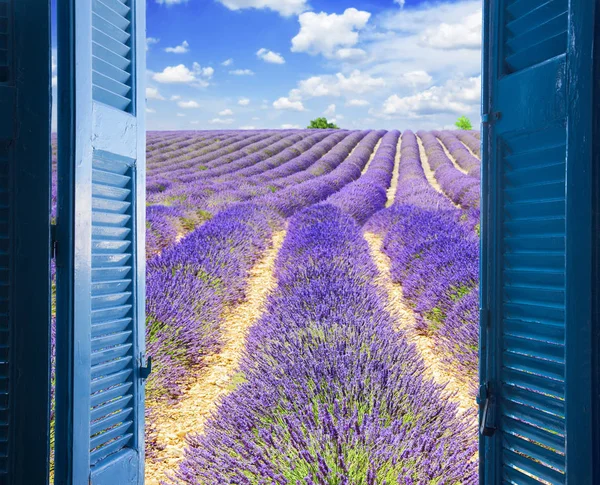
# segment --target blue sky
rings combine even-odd
[[[147,0],[147,125],[149,129],[216,129],[305,127],[312,118],[325,115],[344,128],[428,129],[449,126],[463,113],[478,124],[480,95],[481,1],[360,0]]]

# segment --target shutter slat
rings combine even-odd
[[[132,425],[132,421],[124,421],[124,422],[106,430],[104,430],[95,436],[90,440],[90,448],[93,450],[100,447],[113,440],[126,434],[131,429]],[[119,419],[121,418],[116,416],[112,416],[106,421],[114,421],[115,419]]]
[[[125,343],[132,335],[132,331],[125,331],[112,334],[105,335],[100,337],[92,338],[92,351],[98,350],[102,348],[109,347]]]
[[[132,361],[132,357],[123,357],[107,363],[103,363],[98,365],[92,366],[91,371],[92,378],[108,375],[125,369],[129,366],[131,366]]]
[[[91,313],[92,323],[99,323],[105,320],[117,320],[125,318],[131,310],[131,305],[123,305],[119,306],[97,310],[93,310]]]
[[[565,479],[564,475],[557,471],[535,462],[511,450],[505,448],[504,453],[504,461],[506,466],[525,471],[538,478],[552,484],[560,485],[565,483]]]
[[[124,252],[128,249],[132,242],[125,240],[110,240],[94,239],[92,243],[92,253],[95,254],[106,254],[104,253],[120,254]]]
[[[126,279],[131,276],[131,267],[123,266],[124,267],[106,268],[96,268],[92,270],[92,283],[105,283],[109,281],[120,280]]]
[[[95,296],[104,295],[114,293],[120,293],[130,288],[132,281],[131,279],[123,279],[119,280],[111,280],[100,282],[92,282],[92,295]]]
[[[92,32],[92,36],[94,43],[96,43],[100,46],[118,55],[124,59],[129,60],[128,56],[130,55],[131,49],[128,45],[121,42],[113,38],[94,26]],[[110,60],[101,55],[97,57],[104,58],[108,61]],[[124,67],[116,66],[122,69]]]
[[[97,296],[92,296],[92,310],[98,310],[123,305],[128,302],[131,297],[131,292],[125,292],[121,293],[116,293]]]
[[[99,378],[92,379],[91,384],[91,391],[92,395],[104,389],[108,389],[113,386],[126,382],[130,379],[133,372],[132,369],[127,369],[108,376],[103,376]]]
[[[132,413],[132,408],[126,408],[113,414],[107,416],[97,421],[93,422],[90,428],[90,435],[92,436],[96,435],[101,432],[109,429],[113,427],[117,424],[127,421],[127,417],[128,419]],[[100,445],[101,444],[98,440],[94,443],[93,440],[90,444],[92,449]],[[106,441],[102,441],[103,444]]]
[[[93,366],[99,365],[127,355],[130,351],[132,347],[132,344],[125,344],[106,349],[92,352],[91,362]]]
[[[104,446],[94,451],[90,455],[90,460],[92,465],[93,465],[102,460],[119,451],[130,442],[133,435],[129,433],[119,438]]]
[[[93,0],[93,10],[96,14],[117,27],[123,31],[127,31],[131,22],[128,20],[129,8],[120,2],[110,4],[101,0]],[[119,9],[119,5],[123,7]]]
[[[106,390],[101,391],[91,396],[91,405],[93,408],[113,400],[114,399],[124,395],[128,395],[130,390],[132,386],[132,382],[126,382],[117,385]]]
[[[130,405],[132,397],[130,393],[126,393],[125,395],[122,395],[116,399],[114,399],[92,409],[91,414],[91,423],[95,422],[112,414],[116,412],[124,409]]]

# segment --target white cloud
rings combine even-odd
[[[362,99],[352,99],[346,102],[346,106],[355,107],[362,107],[367,106],[371,103],[369,101]]]
[[[156,113],[156,110],[152,109],[153,108],[146,107],[146,113],[150,114],[155,113]]]
[[[218,113],[220,117],[221,116],[232,116],[234,114],[232,110],[230,109],[226,109],[224,110],[223,110]]]
[[[155,1],[159,4],[164,4],[168,6],[173,5],[185,3],[189,0],[157,0]]]
[[[181,99],[181,96],[177,95],[172,95],[170,99],[172,101],[177,101]]]
[[[200,87],[205,87],[209,84],[207,80],[211,79],[214,73],[214,69],[211,67],[202,68],[197,62],[194,62],[192,70],[181,64],[174,66],[168,66],[161,72],[152,74],[152,79],[159,83],[170,84],[188,84]]]
[[[462,22],[454,23],[442,23],[434,27],[426,29],[420,38],[421,45],[438,49],[458,49],[462,48],[469,49],[481,49],[482,16],[480,11],[463,18]]]
[[[278,110],[285,110],[302,111],[306,111],[301,101],[292,101],[286,97],[282,97],[273,102],[273,107]]]
[[[161,100],[165,100],[165,99],[160,93],[157,88],[153,87],[146,87],[146,98],[148,99]]]
[[[342,59],[356,57],[357,54],[362,54],[359,49],[350,49],[358,43],[359,37],[358,32],[365,27],[371,16],[369,12],[358,10],[354,8],[347,8],[342,15],[310,12],[299,15],[300,31],[292,40],[292,52],[304,52],[314,55],[321,54],[328,58],[338,58]]]
[[[248,106],[250,103],[250,99],[246,98],[240,98],[238,101],[238,105],[243,106]]]
[[[233,70],[229,71],[229,74],[237,76],[250,76],[254,75],[254,72],[252,70],[248,69],[235,69],[237,70]]]
[[[254,126],[249,125],[239,126],[240,131],[241,130],[254,130],[257,128]]]
[[[264,48],[260,48],[256,53],[257,57],[268,63],[279,64],[284,64],[285,60],[281,54],[274,52]]]
[[[330,104],[324,112],[323,114],[326,116],[334,116],[336,111],[336,105],[334,104]]]
[[[412,95],[401,97],[395,94],[389,97],[383,104],[383,115],[395,115],[400,114],[407,117],[418,117],[436,115],[441,113],[462,114],[472,111],[474,107],[479,105],[481,88],[481,77],[475,77],[450,80],[442,86],[434,86],[425,90]]]
[[[307,0],[217,0],[231,10],[238,10],[247,8],[264,9],[269,9],[277,12],[284,16],[288,16],[306,11],[308,7]]]
[[[411,87],[416,87],[428,85],[431,85],[433,78],[425,71],[420,70],[418,71],[413,71],[402,74],[399,77],[399,83]]]
[[[254,121],[258,121],[261,119],[258,117],[252,117],[252,120]]]
[[[366,53],[363,49],[357,48],[340,48],[335,54],[335,58],[339,59],[339,60],[351,62],[360,60],[366,57]]]
[[[232,60],[234,59],[230,58],[221,63],[221,65],[227,67],[232,65],[234,61]]]
[[[54,48],[52,51],[51,61],[52,71],[51,86],[53,87],[57,87],[57,52]]]
[[[169,47],[165,48],[165,52],[172,53],[181,54],[189,52],[189,44],[188,42],[184,40],[183,43],[177,46],[173,47]]]
[[[157,44],[160,40],[161,39],[151,37],[147,37],[146,40],[146,51],[148,51],[149,50],[151,45]]]
[[[407,0],[394,0],[394,4],[395,3],[399,4],[401,8],[403,8],[405,4],[405,1]]]
[[[200,104],[197,102],[193,100],[188,100],[190,101],[180,101],[176,104],[181,108],[186,109],[195,109],[200,108]]]
[[[298,125],[292,124],[282,124],[281,127],[283,129],[298,129],[302,128]]]
[[[235,120],[230,118],[224,119],[219,118],[215,118],[209,121],[210,124],[232,124],[234,121]]]
[[[186,115],[182,113],[177,113],[176,116],[179,117],[185,117]]]
[[[297,88],[290,91],[290,99],[302,99],[311,97],[330,96],[338,97],[343,95],[362,94],[378,90],[385,86],[387,82],[382,78],[377,78],[358,70],[353,70],[348,77],[341,73],[333,75],[314,76],[305,80],[300,81]]]
[[[189,124],[198,125],[199,123],[199,121],[198,120],[194,120],[189,122],[191,123]]]

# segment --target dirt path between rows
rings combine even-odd
[[[452,163],[457,170],[466,175],[468,174],[467,170],[464,169],[460,166],[455,158],[450,152],[445,145],[441,139],[437,139],[443,149],[445,153],[448,158]]]
[[[364,236],[370,247],[371,255],[379,271],[379,277],[377,283],[388,295],[388,309],[397,322],[397,327],[404,331],[409,342],[414,344],[425,362],[428,374],[434,381],[441,385],[445,385],[445,390],[452,399],[458,403],[459,412],[470,412],[478,410],[474,397],[469,393],[467,386],[460,382],[459,378],[446,371],[440,357],[436,354],[433,339],[426,336],[420,335],[415,332],[415,315],[404,299],[401,286],[392,281],[390,271],[390,261],[388,257],[382,250],[383,240],[379,235],[365,232]],[[477,414],[473,413],[473,426],[477,426]]]
[[[391,184],[387,191],[387,198],[386,207],[390,207],[394,202],[399,180],[399,169],[401,154],[402,136],[400,136],[397,143],[394,165],[392,176]]]
[[[418,146],[419,146],[420,159],[422,167],[424,171],[426,177],[431,186],[437,191],[443,195],[457,208],[461,209],[461,207],[453,201],[447,195],[442,189],[435,176],[434,172],[431,168],[426,151],[424,147],[421,139],[417,137]]]
[[[460,140],[459,140],[464,147],[471,153],[471,155],[480,160],[482,159],[468,146],[465,143]]]
[[[201,372],[197,380],[176,405],[157,410],[156,432],[158,442],[165,446],[164,450],[157,452],[157,456],[146,463],[146,485],[157,485],[166,478],[165,472],[174,471],[184,455],[185,437],[189,432],[201,432],[207,419],[216,408],[219,400],[231,390],[232,379],[238,366],[248,331],[258,320],[263,312],[268,294],[276,285],[276,280],[273,274],[274,263],[285,236],[285,230],[274,233],[272,246],[251,271],[246,291],[247,299],[232,309],[225,315],[223,341],[223,347],[219,353],[207,358],[206,366]]]
[[[367,163],[361,173],[361,176],[365,174],[369,168],[380,146],[383,139],[383,137],[379,139],[374,148]]]

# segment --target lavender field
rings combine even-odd
[[[479,132],[465,131],[424,132],[320,130],[149,132],[147,139],[147,345],[155,366],[147,384],[147,484],[438,484],[473,484],[477,482],[476,404],[478,333],[479,198],[480,187]]]

